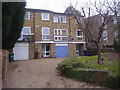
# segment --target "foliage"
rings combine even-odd
[[[58,64],[58,69],[63,73],[61,74],[66,74],[66,72],[74,68],[76,68],[81,67],[81,68],[85,66],[82,64],[81,63],[77,58],[76,56],[69,56],[71,57],[67,57],[62,63]]]
[[[2,49],[6,49],[8,50],[13,48],[15,43],[16,43],[18,39],[20,36],[20,35],[24,21],[25,8],[26,2],[3,2],[2,5],[2,31],[3,29],[2,33],[2,37],[3,35],[2,40]]]
[[[115,50],[119,50],[120,52],[120,37],[116,37],[114,40],[114,48]]]
[[[105,86],[111,88],[118,88],[119,86],[118,87],[118,82],[120,79],[119,73],[118,70],[118,66],[120,63],[120,61],[116,60],[109,60],[109,58],[107,57],[102,57],[103,59],[104,64],[100,65],[96,63],[97,57],[98,56],[87,56],[85,57],[80,57],[82,58],[74,57],[70,57],[66,58],[63,62],[58,65],[58,68],[62,73],[63,74],[68,77],[71,78],[86,82],[93,83],[98,85]],[[104,53],[101,55],[110,54],[108,53]]]

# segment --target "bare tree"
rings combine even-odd
[[[113,21],[112,20],[111,17],[113,16],[109,14],[111,14],[111,11],[109,7],[106,7],[106,2],[98,2],[90,3],[92,2],[88,3],[83,7],[82,7],[80,11],[83,11],[80,13],[79,11],[72,7],[74,9],[70,9],[73,11],[71,11],[72,13],[75,17],[78,23],[78,25],[81,29],[85,35],[87,39],[88,39],[96,45],[98,52],[98,63],[101,64],[103,63],[103,61],[101,57],[101,51],[102,45],[104,38],[108,37],[111,34],[113,34],[113,32],[109,33],[110,34],[105,37],[103,37],[103,32],[105,29],[106,25],[110,25],[108,24]],[[96,31],[91,30],[91,28],[90,28],[92,24],[95,24],[90,22],[94,19],[91,17],[96,16],[94,15],[99,16],[100,21]],[[85,20],[85,23],[82,23],[81,20],[81,16],[84,16]]]

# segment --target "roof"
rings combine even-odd
[[[69,15],[65,13],[55,12],[48,10],[42,9],[38,9],[26,8],[26,11],[37,12],[41,12],[50,13],[63,15]]]

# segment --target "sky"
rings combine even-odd
[[[87,1],[91,1],[89,0],[26,0],[27,4],[26,8],[42,9],[50,10],[56,12],[62,12],[63,13],[66,9],[69,5],[70,7],[70,2],[74,7],[77,2],[78,1],[77,7],[79,5],[84,5],[82,3],[86,2]],[[90,0],[92,1],[94,0]]]

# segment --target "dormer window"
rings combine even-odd
[[[29,20],[30,18],[30,12],[26,12],[25,15],[24,19],[25,17],[25,20]]]
[[[42,20],[49,20],[49,13],[42,13]]]

